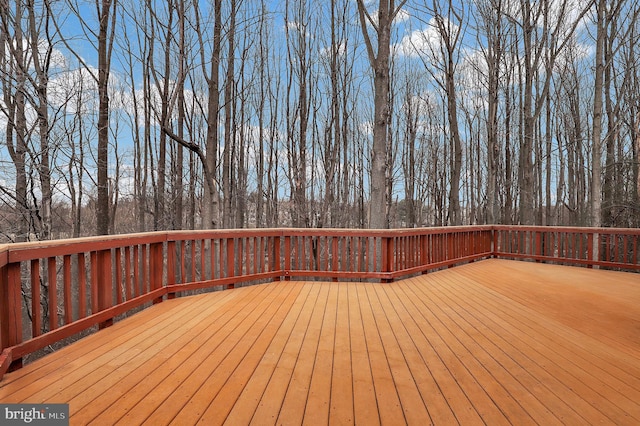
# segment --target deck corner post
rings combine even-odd
[[[150,290],[152,291],[160,289],[163,287],[163,255],[164,243],[162,242],[151,243],[149,248],[150,254],[149,264],[150,269],[149,273],[150,285]],[[163,298],[161,296],[153,299],[152,303],[155,304],[162,302]]]
[[[382,272],[388,275],[393,272],[394,267],[393,263],[394,257],[394,237],[388,236],[381,237],[382,265]],[[381,281],[383,283],[389,283],[393,281],[393,278],[382,278]]]
[[[291,261],[291,235],[284,235],[284,270],[283,272],[285,281],[290,281]]]
[[[5,350],[22,342],[22,316],[21,293],[21,266],[20,262],[16,262],[0,267],[0,353]],[[13,371],[22,367],[22,358],[8,360],[8,371]]]
[[[167,286],[171,286],[175,285],[177,281],[177,277],[176,258],[178,255],[176,243],[175,241],[167,241]],[[177,296],[175,292],[169,292],[167,296],[168,299],[173,299]]]
[[[274,281],[280,281],[283,273],[282,269],[281,256],[281,239],[285,235],[276,235],[273,239],[273,258],[271,262],[272,267],[272,271],[279,273],[281,275],[274,277]]]
[[[587,247],[589,264],[586,267],[591,268],[597,267],[597,263],[599,260],[599,237],[597,232],[593,232],[588,234],[588,238]]]
[[[113,303],[112,276],[112,262],[111,249],[104,249],[106,250],[101,250],[96,253],[97,263],[97,292],[98,312],[103,311],[111,307]],[[111,318],[99,324],[99,328],[102,329],[111,326],[113,323],[113,319]]]
[[[235,269],[236,265],[235,261],[236,257],[235,252],[235,240],[232,236],[226,239],[226,254],[227,258],[226,271],[226,277],[230,278],[235,276]],[[235,288],[234,283],[230,283],[226,285],[226,289],[231,289]]]
[[[332,272],[337,274],[332,278],[332,282],[338,282],[337,272],[339,272],[339,242],[337,236],[333,236],[331,239],[331,260],[332,258],[331,266]]]

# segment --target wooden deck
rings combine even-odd
[[[389,284],[297,282],[281,282],[165,301],[6,376],[0,384],[0,402],[69,402],[72,424],[223,424],[237,425],[252,424],[429,424],[640,424],[640,274],[623,273],[502,260],[487,260]]]

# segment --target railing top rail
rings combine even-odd
[[[9,263],[8,257],[9,251],[9,245],[3,244],[4,245],[0,245],[0,268],[3,267]]]
[[[0,267],[10,263],[54,256],[72,255],[77,253],[97,251],[126,246],[159,243],[189,239],[213,239],[259,237],[308,236],[327,237],[394,237],[441,234],[446,233],[485,231],[495,230],[500,231],[563,232],[586,233],[640,235],[640,228],[606,228],[550,226],[506,225],[482,225],[480,226],[463,226],[389,229],[308,228],[253,228],[235,229],[166,231],[86,237],[79,238],[18,243],[0,245]]]
[[[615,233],[631,235],[640,235],[640,228],[618,228],[596,227],[586,227],[564,226],[543,226],[521,225],[493,225],[492,228],[499,231],[507,231],[511,230],[516,231],[536,231],[559,232],[590,233],[608,234]]]
[[[8,245],[8,257],[9,262],[15,262],[38,258],[42,258],[52,256],[60,256],[93,251],[105,250],[118,247],[139,244],[160,243],[166,241],[166,232],[151,232],[147,233],[125,234],[106,236],[82,237],[83,238],[54,240],[34,242],[16,243]]]

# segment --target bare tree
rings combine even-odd
[[[606,34],[607,0],[598,0],[597,5],[595,67],[594,90],[593,113],[592,150],[592,171],[590,225],[598,228],[601,224],[601,212],[602,202],[601,198],[602,178],[602,143],[601,136],[602,132],[603,92],[603,84],[605,65],[604,51],[605,47]],[[598,258],[597,247],[597,243],[594,248],[597,252],[593,255]]]
[[[23,241],[27,239],[29,231],[29,208],[27,202],[27,172],[26,163],[27,149],[26,87],[27,81],[27,57],[23,47],[25,39],[22,28],[23,7],[21,2],[16,2],[15,9],[11,10],[6,2],[0,2],[0,18],[2,22],[2,31],[0,31],[0,60],[3,98],[4,104],[2,112],[7,122],[5,132],[7,150],[15,168],[15,188],[13,193],[6,191],[15,203],[16,225],[14,241]]]
[[[373,143],[371,155],[370,196],[370,220],[369,227],[374,228],[388,228],[388,218],[386,212],[387,199],[386,182],[390,167],[387,163],[387,145],[389,126],[391,114],[389,96],[389,65],[391,30],[393,21],[404,5],[407,0],[401,0],[397,7],[394,0],[380,0],[375,19],[365,6],[363,0],[357,0],[361,28],[364,39],[368,57],[374,76],[374,106]],[[373,28],[375,39],[370,35],[369,26]],[[374,48],[374,40],[377,40],[377,48]]]
[[[99,23],[98,42],[98,91],[99,99],[98,122],[97,190],[97,207],[96,211],[97,233],[101,235],[109,234],[110,214],[110,201],[108,172],[109,146],[109,98],[108,87],[114,36],[116,31],[116,12],[117,0],[96,0]]]
[[[482,53],[486,63],[487,71],[486,75],[487,81],[487,122],[486,126],[487,136],[487,157],[488,161],[487,194],[487,203],[486,214],[488,223],[493,224],[499,220],[498,179],[499,162],[500,156],[498,111],[499,107],[499,95],[501,75],[501,69],[503,65],[504,45],[506,43],[503,24],[503,5],[502,0],[479,0],[477,4],[479,28],[478,35],[486,38],[486,46],[481,44]]]

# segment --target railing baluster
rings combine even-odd
[[[167,241],[167,285],[170,286],[176,284],[176,272],[177,274],[176,265],[176,257],[178,254],[176,245],[176,241]],[[175,293],[172,292],[168,294],[168,298],[171,299],[175,298]]]
[[[124,264],[124,274],[125,296],[127,300],[132,300],[132,288],[131,265],[131,250],[130,246],[124,246],[124,255],[125,259]]]
[[[133,250],[133,257],[134,279],[134,297],[137,297],[141,295],[140,288],[141,285],[139,280],[140,276],[139,267],[140,269],[140,249],[138,244],[135,244]]]
[[[207,280],[207,260],[206,239],[199,239],[200,256],[199,254],[200,262],[200,274],[199,276],[201,281]]]
[[[215,241],[212,237],[208,241],[207,245],[209,252],[209,270],[210,268],[209,275],[210,275],[212,280],[216,278],[216,258]]]
[[[247,236],[248,237],[243,237],[242,242],[242,251],[244,254],[244,258],[243,265],[240,266],[241,271],[241,275],[251,275],[252,273],[251,265],[252,259],[251,238]]]
[[[64,309],[64,317],[65,325],[69,324],[73,321],[72,294],[71,283],[72,279],[71,274],[71,255],[63,255],[63,269]],[[121,301],[117,302],[121,304]]]
[[[291,269],[291,258],[292,254],[291,241],[291,236],[285,236],[284,239],[284,267],[286,271],[292,270]],[[290,277],[287,275],[284,280],[290,280]],[[295,249],[294,247],[294,251],[295,253]]]
[[[170,299],[179,293],[223,285],[232,288],[239,282],[260,282],[264,280],[289,280],[293,270],[300,275],[336,281],[347,279],[376,279],[386,282],[403,275],[422,273],[434,268],[442,268],[491,256],[623,269],[640,269],[638,230],[520,226],[459,227],[379,231],[351,230],[304,230],[300,229],[181,231],[143,235],[106,237],[89,241],[78,239],[77,251],[73,247],[76,241],[57,245],[53,242],[35,246],[14,245],[12,258],[6,250],[0,254],[0,314],[2,349],[23,341],[21,326],[28,327],[32,338],[39,342],[51,342],[50,335],[67,337],[67,325],[79,320],[85,329],[96,324],[102,327],[109,325],[115,316],[148,302],[160,303],[166,293]],[[21,284],[31,285],[30,322],[22,323]]]
[[[54,330],[58,328],[57,303],[57,282],[56,259],[55,257],[49,257],[47,260],[47,276],[48,280],[47,284],[48,294],[49,322],[49,330]]]
[[[21,266],[20,262],[13,262],[0,269],[2,273],[0,280],[0,349],[4,349],[18,344],[22,342],[22,315],[21,292]],[[8,372],[22,367],[22,358],[13,359],[8,367]]]
[[[116,284],[116,303],[120,305],[123,301],[122,277],[122,256],[120,248],[115,248],[115,262]]]
[[[227,277],[235,277],[235,243],[234,238],[227,238],[226,243],[226,252],[227,260],[226,271]],[[227,289],[234,289],[234,283],[227,284]]]
[[[97,254],[97,270],[98,278],[97,276],[98,298],[98,311],[102,311],[111,307],[113,294],[112,291],[112,279],[111,256],[111,250],[100,250]],[[111,318],[99,324],[100,328],[108,327],[114,322]]]
[[[142,264],[141,262],[142,270],[142,280],[141,295],[146,294],[149,290],[149,261],[148,244],[142,244],[141,249]]]
[[[151,243],[149,250],[150,250],[149,257],[150,273],[149,292],[161,289],[163,286],[163,243]],[[162,300],[162,295],[153,299],[154,304],[160,303]]]
[[[190,252],[191,266],[191,270],[190,281],[196,281],[197,279],[196,267],[197,263],[196,248],[196,241],[197,240],[194,239],[190,240]]]
[[[252,243],[253,255],[253,274],[257,274],[257,273],[261,272],[258,266],[258,256],[259,252],[258,247],[258,237],[252,237],[251,239]]]
[[[77,260],[77,271],[79,279],[78,282],[78,292],[79,298],[78,317],[79,319],[87,316],[87,296],[86,292],[87,288],[86,275],[86,269],[85,254],[81,252],[82,253],[78,253]]]
[[[186,263],[185,259],[186,255],[186,241],[182,240],[184,241],[180,241],[180,281],[181,283],[185,283],[187,282],[186,273]],[[212,259],[212,266],[213,264],[213,257]]]
[[[40,259],[32,259],[30,264],[32,303],[32,336],[36,337],[40,335],[42,331],[42,308],[41,303],[40,280]]]

